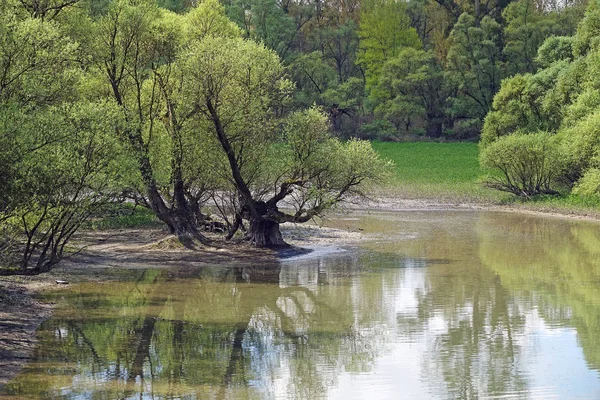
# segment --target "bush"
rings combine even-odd
[[[569,128],[562,129],[557,135],[557,138],[560,142],[560,151],[564,155],[568,168],[564,169],[568,174],[569,180],[573,183],[577,181],[589,168],[600,167],[600,112],[596,112],[583,118],[576,124]]]
[[[371,122],[363,124],[360,129],[361,137],[367,139],[376,139],[386,141],[390,141],[397,140],[398,136],[398,130],[387,120],[376,119]]]
[[[582,177],[577,183],[573,190],[573,194],[584,196],[596,196],[600,195],[600,169],[596,168],[592,168],[587,170]]]
[[[552,139],[551,135],[545,132],[539,132],[531,134],[524,134],[520,133],[502,137],[492,143],[481,152],[480,161],[483,168],[498,170],[502,173],[489,179],[484,183],[488,186],[495,189],[512,193],[518,196],[527,197],[542,194],[556,194],[555,186],[556,180],[562,173],[561,165],[556,145]]]

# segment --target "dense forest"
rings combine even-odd
[[[306,107],[316,103],[326,110],[336,132],[343,137],[354,136],[386,140],[419,138],[476,139],[503,79],[519,73],[533,73],[544,64],[537,59],[538,49],[547,37],[573,35],[585,11],[585,3],[524,0],[457,1],[453,0],[412,0],[408,1],[368,0],[299,1],[289,0],[224,1],[228,17],[242,28],[244,36],[263,43],[275,50],[286,65],[297,89],[294,99],[294,107]],[[172,2],[164,5],[176,10],[186,9],[190,4]]]
[[[360,195],[386,176],[389,164],[375,153],[366,139],[401,140],[480,140],[482,165],[500,171],[487,180],[487,185],[522,196],[563,192],[597,193],[600,186],[597,123],[600,92],[595,78],[600,34],[600,11],[597,3],[530,0],[408,0],[202,0],[7,0],[0,3],[0,264],[18,273],[46,271],[61,259],[74,232],[91,217],[113,202],[128,201],[146,207],[188,246],[207,243],[203,230],[215,220],[204,210],[209,203],[231,239],[239,230],[258,247],[285,245],[278,226],[284,222],[306,222],[349,196]]]

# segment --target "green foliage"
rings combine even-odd
[[[534,74],[516,75],[503,81],[501,88],[494,98],[493,108],[484,120],[484,126],[482,131],[480,145],[484,148],[498,138],[518,131],[523,132],[533,132],[540,130],[555,131],[560,126],[560,119],[562,111],[553,100],[552,93],[557,81],[568,69],[568,61],[554,63],[551,67]]]
[[[375,114],[395,124],[397,129],[408,131],[414,125],[424,124],[430,137],[439,137],[442,133],[441,129],[443,116],[443,103],[445,99],[444,93],[442,72],[434,57],[433,53],[411,48],[400,49],[398,56],[387,61],[384,66],[377,87],[373,90],[372,95],[376,100]]]
[[[328,209],[349,195],[359,193],[361,187],[381,174],[380,159],[361,142],[351,141],[345,144],[331,137],[326,116],[316,108],[293,113],[283,121],[272,112],[289,96],[292,85],[284,76],[284,68],[276,54],[264,46],[248,40],[207,37],[189,49],[182,67],[185,74],[193,78],[185,90],[186,103],[201,111],[197,116],[197,121],[206,120],[208,135],[218,146],[230,173],[229,179],[241,201],[241,206],[253,226],[259,220],[304,222]],[[288,196],[296,211],[290,215],[277,210],[277,203]],[[269,244],[261,238],[254,241],[258,245]],[[283,137],[277,133],[279,125],[283,123]]]
[[[576,185],[573,189],[573,194],[581,196],[589,196],[600,197],[600,169],[596,168],[589,168],[579,180]]]
[[[241,36],[242,32],[240,28],[233,22],[228,19],[225,13],[225,7],[217,0],[204,0],[196,7],[190,10],[185,16],[186,21],[187,39],[200,40],[207,36],[229,37],[231,38]]]
[[[256,42],[239,38],[234,39],[214,37],[207,37],[190,48],[182,59],[182,70],[190,79],[189,84],[184,87],[182,94],[185,103],[201,111],[195,118],[195,122],[206,127],[208,135],[203,140],[218,141],[213,123],[213,119],[218,117],[227,131],[226,135],[231,138],[231,148],[243,158],[240,173],[251,182],[258,178],[263,158],[268,153],[269,145],[276,137],[274,116],[270,111],[288,98],[292,88],[291,82],[285,79],[283,66],[275,52]]]
[[[128,173],[123,150],[113,133],[124,122],[114,103],[88,99],[83,96],[85,76],[79,64],[81,53],[77,42],[65,34],[66,30],[58,21],[58,15],[69,21],[69,6],[56,3],[54,10],[47,2],[28,9],[31,4],[22,2],[26,12],[15,3],[4,1],[0,18],[3,18],[0,52],[1,65],[0,99],[0,141],[3,145],[0,158],[10,164],[6,169],[9,174],[0,182],[5,192],[0,198],[0,266],[5,267],[18,267],[21,273],[37,273],[47,271],[60,260],[72,235],[94,210],[117,195],[120,190],[116,182]]]
[[[542,68],[534,74],[518,75],[504,81],[494,100],[494,108],[486,118],[481,141],[482,154],[481,162],[501,170],[505,176],[494,185],[499,189],[527,195],[556,191],[554,180],[567,188],[575,186],[575,193],[586,195],[593,193],[599,162],[600,136],[598,132],[598,108],[600,104],[600,88],[596,78],[600,72],[597,66],[600,59],[596,43],[600,33],[598,29],[598,4],[592,1],[574,37],[549,37],[540,48],[537,59]],[[540,131],[546,131],[556,135],[551,141],[540,134],[535,134],[530,138],[522,134]],[[532,153],[528,157],[514,148],[518,143]],[[524,181],[541,183],[524,185]]]
[[[296,28],[293,19],[280,8],[275,0],[236,0],[231,2],[227,12],[230,18],[238,24],[245,33],[245,37],[261,42],[271,49],[275,50],[284,59],[289,50],[296,34]]]
[[[38,18],[31,17],[11,1],[0,4],[0,101],[5,102],[11,100],[17,101],[22,106],[73,100],[73,95],[71,88],[74,84],[77,75],[76,71],[71,68],[78,45],[73,41],[63,35],[59,24],[55,21],[44,21]]]
[[[389,0],[365,0],[362,4],[359,32],[360,41],[357,63],[363,67],[365,71],[367,90],[371,89],[378,83],[382,68],[386,61],[397,56],[403,47],[420,48],[421,44],[415,29],[410,26],[410,20],[406,11],[406,6],[404,2]]]
[[[323,57],[328,60],[334,65],[337,75],[338,83],[342,83],[353,77],[357,69],[355,64],[358,47],[358,31],[356,21],[349,19],[332,26],[328,25],[324,26],[320,31],[313,33],[318,38],[317,42],[322,50]]]
[[[573,40],[573,53],[575,57],[584,56],[589,52],[593,50],[598,50],[599,39],[600,35],[600,7],[597,0],[591,0],[588,5],[585,15],[582,21],[580,22]]]
[[[568,177],[573,183],[584,175],[587,169],[600,167],[600,112],[596,109],[593,113],[589,114],[575,125],[568,128],[564,128],[557,136],[561,144],[561,150],[568,160]]]
[[[0,219],[4,238],[11,238],[2,249],[23,247],[34,259],[43,253],[26,247],[63,231],[51,252],[60,257],[62,245],[93,210],[123,192],[148,205],[173,232],[195,232],[203,201],[217,193],[230,195],[245,184],[254,200],[273,199],[274,204],[291,193],[311,204],[297,210],[302,219],[321,212],[348,194],[362,192],[362,184],[386,173],[365,143],[332,139],[329,128],[346,138],[356,134],[393,140],[400,129],[408,135],[477,137],[485,114],[482,149],[513,133],[545,131],[555,133],[568,162],[561,179],[571,185],[598,165],[593,117],[600,104],[597,4],[591,3],[575,37],[569,38],[582,11],[580,3],[554,10],[525,0],[502,4],[492,2],[472,4],[370,0],[358,2],[278,2],[274,0],[228,1],[147,0],[69,1],[8,0],[0,3]],[[502,79],[515,72],[503,85],[488,112]],[[311,154],[301,162],[292,156],[296,152]],[[315,104],[324,108],[300,111]],[[184,228],[179,221],[191,221]]]
[[[564,117],[561,125],[566,128],[572,127],[579,123],[580,121],[600,108],[600,91],[592,89],[587,89],[580,94],[572,104],[568,106],[564,112]]]
[[[581,17],[582,8],[578,3],[560,10],[548,10],[531,0],[520,0],[511,3],[504,9],[503,14],[506,24],[504,31],[505,41],[504,54],[509,75],[528,72],[532,73],[536,71],[537,63],[541,61],[546,66],[555,61],[570,58],[571,40],[566,35],[572,35],[575,31],[576,23]],[[553,36],[557,35],[544,46],[545,39]],[[543,54],[538,57],[538,48]]]
[[[552,36],[547,38],[539,48],[537,57],[535,61],[541,68],[546,68],[555,62],[564,60],[569,61],[573,61],[573,37],[569,36]]]
[[[326,116],[315,107],[305,111],[293,113],[286,121],[284,142],[287,152],[278,156],[288,160],[286,165],[282,171],[287,172],[288,180],[297,180],[305,182],[297,186],[294,197],[297,207],[307,204],[325,210],[352,194],[363,194],[374,185],[385,181],[391,165],[376,153],[369,142],[354,139],[344,142],[331,136]]]
[[[510,3],[507,8],[503,11],[503,16],[506,22],[504,33],[506,37],[506,43],[504,49],[504,53],[507,57],[509,70],[514,73],[534,72],[536,68],[534,63],[539,47],[552,30],[555,25],[554,21],[550,21],[543,13],[537,10],[534,1],[530,0],[521,0]]]
[[[363,123],[360,128],[360,132],[361,136],[373,139],[388,141],[392,141],[398,139],[398,128],[392,124],[389,120],[375,119],[368,123]]]
[[[127,172],[122,150],[117,140],[111,133],[121,121],[114,105],[103,103],[81,103],[53,108],[28,115],[16,115],[9,110],[2,115],[4,123],[19,120],[17,141],[13,143],[13,149],[20,149],[20,157],[16,160],[6,220],[8,231],[2,232],[6,247],[4,252],[7,257],[1,260],[4,266],[19,266],[24,273],[30,269],[36,272],[47,271],[61,259],[66,245],[73,234],[92,212],[106,202],[118,196],[120,189],[115,183]]]
[[[343,83],[328,89],[322,96],[324,103],[330,105],[330,116],[333,127],[336,131],[341,131],[343,122],[341,118],[343,115],[354,117],[363,115],[365,107],[364,102],[366,95],[365,81],[362,78],[352,77]],[[356,118],[352,118],[350,127],[343,130],[347,133],[355,133],[358,129]]]
[[[476,119],[482,121],[492,105],[493,97],[499,88],[502,77],[501,63],[502,61],[501,42],[502,26],[490,17],[484,17],[478,26],[474,17],[464,12],[459,18],[450,35],[451,46],[448,53],[446,79],[457,91],[457,95],[451,99],[451,114],[458,119]]]
[[[480,157],[482,167],[500,171],[500,175],[491,178],[485,183],[490,187],[520,196],[528,197],[540,194],[553,194],[557,192],[555,182],[562,172],[562,164],[556,144],[551,140],[551,136],[545,132],[525,134],[518,133],[500,138],[482,150]]]
[[[320,104],[323,102],[322,95],[331,87],[335,87],[337,82],[336,75],[336,71],[324,60],[321,52],[315,51],[315,52],[299,55],[291,64],[291,77],[296,84],[297,90],[294,95],[296,103],[304,107],[309,107],[314,104]]]

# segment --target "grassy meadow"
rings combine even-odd
[[[484,173],[479,166],[478,157],[478,143],[464,142],[443,143],[431,142],[387,142],[373,141],[372,146],[381,156],[394,162],[394,173],[390,183],[386,189],[392,194],[400,195],[408,198],[420,198],[488,202],[494,202],[501,201],[506,195],[484,187],[480,182]]]
[[[528,199],[522,199],[512,195],[487,188],[482,183],[483,177],[494,172],[481,170],[478,160],[478,143],[466,142],[440,143],[434,142],[387,142],[373,141],[372,146],[381,156],[394,162],[394,174],[382,195],[398,196],[404,198],[423,199],[505,205],[541,211],[551,211],[568,214],[573,213],[587,215],[600,216],[600,199],[569,194],[562,196],[540,196]]]

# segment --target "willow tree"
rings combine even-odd
[[[189,78],[185,90],[189,104],[199,110],[198,117],[203,121],[212,140],[216,141],[229,169],[229,179],[240,200],[241,217],[249,221],[248,239],[258,247],[285,245],[279,226],[285,222],[305,222],[318,215],[350,195],[359,193],[366,183],[381,177],[386,163],[380,160],[367,142],[353,141],[343,143],[331,136],[326,118],[318,109],[310,109],[282,118],[278,111],[290,94],[293,85],[285,78],[284,69],[276,53],[259,44],[248,40],[207,37],[189,50],[182,59],[182,68]],[[278,208],[283,201],[288,213]]]
[[[115,0],[111,3],[107,13],[92,24],[94,36],[90,47],[93,59],[99,73],[95,76],[96,90],[118,104],[127,125],[118,134],[136,159],[138,166],[138,182],[132,182],[143,203],[153,210],[157,217],[167,225],[171,233],[178,235],[182,239],[194,239],[205,240],[198,227],[204,217],[199,210],[202,185],[198,178],[203,173],[196,150],[189,140],[190,122],[197,110],[181,103],[179,93],[186,82],[175,62],[179,54],[195,42],[208,35],[237,36],[239,29],[225,17],[223,7],[215,0],[207,0],[183,16],[161,9],[152,1]]]
[[[463,13],[459,18],[450,35],[451,46],[448,52],[445,78],[449,85],[455,88],[455,95],[450,98],[450,112],[457,121],[454,130],[465,136],[478,134],[481,123],[491,107],[494,96],[500,87],[502,77],[503,79],[501,41],[502,37],[501,25],[489,16],[484,17],[480,22],[470,14]]]
[[[67,35],[63,18],[75,11],[70,2],[64,1],[30,2],[14,0],[0,3],[0,163],[0,270],[1,274],[35,274],[49,270],[62,258],[71,237],[93,212],[114,198],[117,193],[115,183],[122,172],[122,149],[111,133],[122,123],[112,103],[82,96],[86,82],[81,70],[78,43]]]
[[[360,25],[358,33],[360,39],[357,58],[357,62],[365,71],[367,89],[371,90],[378,83],[384,63],[397,56],[402,48],[407,47],[419,49],[422,45],[415,29],[410,26],[410,19],[407,13],[407,3],[402,1],[386,0],[367,0],[361,5]]]

